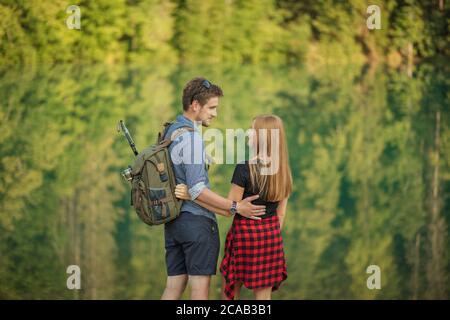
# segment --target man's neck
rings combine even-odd
[[[183,112],[183,116],[190,120],[194,123],[196,122],[195,116],[192,114],[187,112]]]

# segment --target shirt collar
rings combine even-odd
[[[176,121],[190,127],[195,129],[195,130],[199,131],[198,126],[197,124],[189,119],[183,115],[179,115],[176,117]]]

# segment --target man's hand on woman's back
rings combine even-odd
[[[259,220],[262,218],[258,217],[265,214],[265,205],[253,205],[250,201],[256,200],[260,195],[254,195],[237,202],[237,211],[240,215],[250,219]],[[177,198],[185,200],[192,200],[188,192],[188,187],[184,184],[178,184],[175,190],[175,194]]]
[[[262,218],[258,217],[265,214],[265,205],[255,205],[250,202],[259,198],[259,195],[253,195],[242,200],[237,203],[237,211],[240,215],[250,219],[259,220]]]

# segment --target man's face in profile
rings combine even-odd
[[[211,122],[217,115],[217,109],[219,102],[219,97],[211,97],[206,103],[203,107],[199,107],[199,111],[198,112],[196,121],[200,121],[204,127],[209,127],[211,123]]]

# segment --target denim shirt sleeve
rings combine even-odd
[[[174,165],[180,165],[185,175],[187,188],[192,200],[196,199],[207,185],[207,172],[205,166],[205,152],[201,135],[197,132],[186,132],[176,138],[174,142],[176,144],[172,150],[172,160]]]

